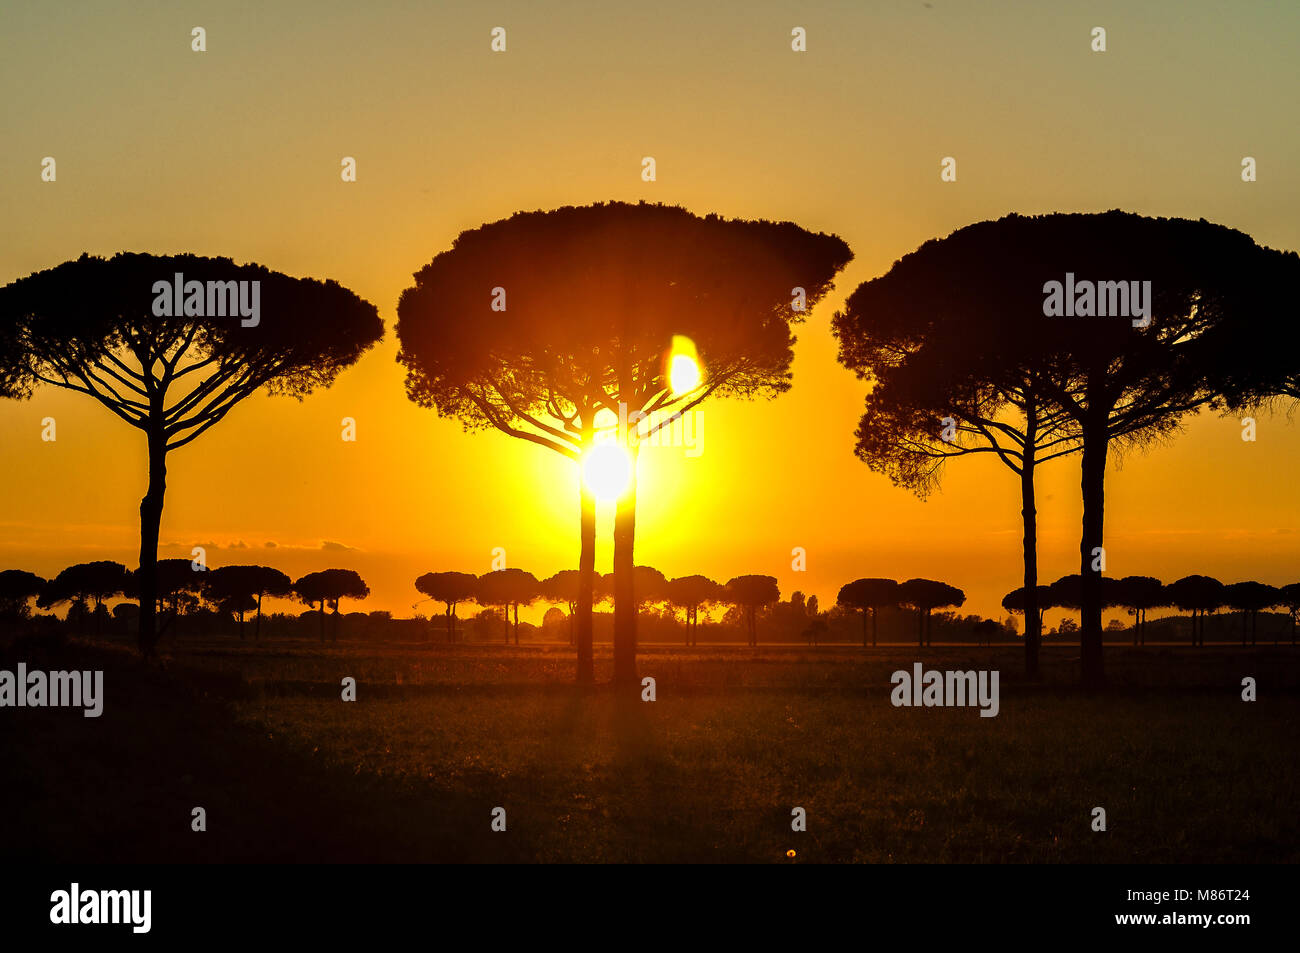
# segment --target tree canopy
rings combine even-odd
[[[1167,590],[1170,605],[1192,613],[1193,644],[1204,646],[1205,616],[1214,612],[1224,604],[1224,585],[1219,581],[1211,577],[1193,574],[1179,579],[1168,585]]]
[[[785,223],[700,217],[674,205],[610,203],[523,213],[464,232],[419,273],[399,301],[397,332],[410,398],[472,428],[493,426],[577,459],[587,445],[582,433],[596,413],[607,411],[601,430],[615,426],[623,404],[627,412],[679,408],[705,395],[692,391],[676,395],[665,384],[665,363],[674,335],[690,336],[708,373],[700,391],[749,397],[771,395],[789,389],[794,325],[804,317],[794,306],[795,285],[806,291],[801,307],[810,307],[826,293],[835,274],[852,257],[842,240]],[[504,306],[493,312],[493,288],[505,290]]]
[[[0,571],[0,619],[24,619],[30,614],[29,601],[39,596],[48,586],[47,580],[35,574],[22,570],[11,569]]]
[[[45,608],[75,599],[89,599],[98,604],[129,589],[131,585],[131,577],[125,566],[113,561],[95,561],[67,567],[51,580],[38,599],[38,605]]]
[[[930,640],[930,614],[936,608],[959,607],[964,604],[966,597],[962,590],[943,582],[915,577],[899,584],[897,592],[899,604],[913,608],[918,611],[918,644],[928,644]]]
[[[36,383],[52,384],[91,395],[129,424],[147,432],[159,431],[167,451],[185,445],[224,417],[238,402],[261,387],[299,397],[329,383],[383,335],[376,309],[334,282],[291,277],[255,264],[236,265],[231,259],[187,255],[165,256],[122,252],[109,259],[86,255],[14,282],[0,290],[0,321],[18,341],[24,394]],[[259,282],[257,325],[247,326],[230,301],[228,282]],[[178,273],[186,277],[184,314],[155,314],[156,283],[171,284]],[[228,314],[209,314],[219,303]],[[208,284],[221,285],[214,295]]]
[[[759,609],[780,601],[780,591],[775,577],[764,575],[743,575],[730,579],[725,585],[726,597],[730,602],[743,610],[747,624],[749,635],[749,645],[757,647],[757,614]]]
[[[507,568],[487,573],[479,577],[473,598],[479,605],[502,607],[508,628],[512,609],[514,614],[513,625],[515,643],[518,644],[518,610],[521,605],[529,605],[542,596],[541,586],[538,580],[530,573],[518,568]]]
[[[871,644],[875,646],[877,639],[877,617],[879,608],[898,606],[900,597],[899,592],[899,585],[895,580],[879,578],[862,578],[846,584],[839,590],[837,602],[842,605],[861,610],[863,645],[867,646],[867,633],[866,620],[868,610],[871,615]]]
[[[326,603],[332,605],[334,614],[338,615],[340,601],[344,598],[362,600],[369,596],[371,590],[356,571],[344,569],[328,569],[307,574],[293,582],[293,591],[305,604],[320,604],[320,632],[322,642],[325,636],[324,620]],[[335,625],[333,638],[337,640],[337,625]]]
[[[666,583],[664,591],[669,604],[685,612],[686,641],[688,645],[697,644],[698,612],[700,608],[724,601],[726,597],[726,588],[714,580],[699,574],[673,578]]]
[[[445,604],[448,641],[454,641],[455,627],[455,608],[460,603],[474,599],[478,586],[478,578],[471,573],[454,572],[431,572],[422,575],[415,580],[415,588],[421,593]]]
[[[274,568],[258,565],[231,565],[212,569],[207,581],[209,590],[226,608],[237,613],[240,623],[240,636],[243,637],[244,613],[256,609],[257,621],[254,634],[255,639],[260,637],[261,609],[263,596],[286,597],[292,594],[293,586],[289,576]]]
[[[1254,581],[1243,581],[1225,586],[1223,592],[1224,605],[1239,611],[1243,614],[1242,645],[1246,643],[1248,634],[1251,644],[1255,644],[1259,612],[1283,603],[1284,596],[1277,587]]]

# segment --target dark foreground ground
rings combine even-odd
[[[245,644],[217,641],[176,644],[162,667],[144,665],[125,649],[75,641],[62,647],[29,643],[0,650],[0,667],[105,669],[105,712],[94,720],[77,710],[0,709],[0,810],[6,822],[0,855],[10,862],[417,861],[733,861],[794,862],[1248,862],[1300,860],[1300,759],[1300,655],[1293,648],[1107,648],[1110,689],[1097,696],[1076,691],[1077,647],[1047,648],[1043,684],[1025,685],[1017,649],[962,647],[851,649],[650,648],[639,667],[658,681],[656,702],[617,696],[607,687],[581,694],[570,683],[574,660],[565,647],[315,645],[303,642]],[[1000,669],[1001,714],[980,719],[976,709],[896,708],[889,703],[890,673],[920,660],[929,668]],[[1242,677],[1258,679],[1259,701],[1241,701]],[[807,833],[791,832],[791,809],[807,810]],[[340,700],[342,678],[357,679],[357,702]],[[190,831],[194,806],[207,810],[207,832]],[[491,811],[506,808],[507,831],[491,831]],[[1093,808],[1106,809],[1107,831],[1092,831]]]

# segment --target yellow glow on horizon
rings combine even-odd
[[[619,499],[630,486],[632,474],[632,459],[626,448],[616,443],[605,443],[595,447],[586,454],[583,463],[583,477],[586,484],[598,500],[607,502]]]

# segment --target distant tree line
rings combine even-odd
[[[1288,629],[1291,643],[1295,645],[1297,616],[1300,612],[1300,582],[1277,587],[1253,581],[1226,584],[1205,575],[1189,575],[1167,585],[1149,576],[1103,577],[1100,589],[1103,607],[1125,609],[1133,618],[1132,636],[1134,646],[1145,644],[1148,610],[1170,608],[1191,613],[1192,645],[1203,646],[1207,619],[1221,608],[1239,613],[1241,645],[1256,644],[1259,614],[1270,609],[1285,609],[1289,619]],[[1048,586],[1038,586],[1033,603],[1041,625],[1043,613],[1048,609],[1059,608],[1079,611],[1082,605],[1082,584],[1079,574],[1065,576]],[[1023,587],[1009,592],[1001,602],[1006,610],[1023,615],[1028,603]]]
[[[575,645],[578,635],[575,624],[583,577],[579,570],[564,570],[541,580],[521,569],[507,568],[477,576],[461,572],[430,572],[417,578],[414,587],[428,598],[443,603],[448,641],[454,641],[457,605],[467,602],[502,610],[504,640],[519,643],[519,609],[541,601],[568,607],[569,643]],[[757,615],[764,608],[780,601],[780,592],[775,577],[760,575],[738,576],[723,585],[700,574],[670,579],[653,567],[637,566],[633,571],[638,612],[649,605],[662,605],[682,614],[686,645],[695,644],[699,610],[720,606],[732,606],[742,614],[749,644],[757,645]],[[594,574],[591,597],[593,605],[608,601],[616,603],[617,586],[615,574]]]
[[[237,621],[240,638],[244,639],[246,615],[254,612],[253,639],[260,638],[263,597],[294,598],[316,608],[320,617],[319,635],[322,642],[326,637],[326,608],[331,608],[335,623],[332,634],[336,640],[341,599],[365,600],[371,590],[354,570],[330,569],[307,574],[295,581],[275,568],[254,565],[207,568],[186,558],[156,560],[151,587],[156,599],[154,610],[162,620],[157,633],[160,639],[178,618],[195,613],[199,608],[208,608]],[[142,603],[141,572],[112,561],[98,561],[70,566],[49,580],[22,570],[0,571],[0,618],[11,622],[29,619],[33,601],[39,610],[69,604],[68,619],[78,622],[88,619],[99,634],[105,618],[110,615],[104,603],[114,598],[134,600],[114,607],[116,618],[138,617]]]
[[[796,591],[784,602],[774,576],[742,575],[721,583],[699,574],[670,578],[650,566],[635,566],[638,608],[658,636],[681,638],[685,646],[697,646],[701,614],[723,610],[721,626],[739,631],[748,645],[758,646],[761,625],[769,627],[768,641],[804,641],[811,645],[850,640],[855,627],[863,647],[877,645],[882,617],[896,638],[911,624],[919,646],[932,645],[935,618],[942,618],[944,641],[993,642],[1017,637],[1011,622],[942,612],[962,607],[967,600],[964,591],[938,580],[863,578],[843,585],[831,610],[821,611],[816,597]],[[308,606],[316,638],[337,640],[342,626],[342,600],[366,600],[371,590],[356,571],[336,568],[310,573],[295,580],[271,567],[250,565],[197,569],[191,559],[176,558],[157,561],[157,606],[162,636],[181,619],[197,619],[207,612],[234,624],[242,640],[250,614],[253,641],[262,637],[263,598],[295,599]],[[565,631],[570,645],[576,642],[575,611],[579,582],[578,570],[564,570],[541,579],[526,571],[510,567],[478,576],[463,572],[429,572],[415,579],[415,589],[442,606],[444,640],[450,644],[465,636],[457,609],[466,604],[477,605],[476,632],[490,639],[493,625],[504,643],[520,644],[520,609],[540,603],[553,605],[541,628]],[[1300,615],[1300,583],[1275,587],[1255,582],[1225,583],[1193,574],[1166,585],[1149,576],[1106,578],[1102,587],[1105,608],[1126,610],[1133,617],[1133,645],[1145,644],[1148,610],[1170,608],[1191,613],[1192,644],[1203,645],[1207,618],[1223,608],[1239,613],[1241,644],[1256,644],[1259,614],[1270,609],[1285,608],[1292,645]],[[99,561],[70,566],[50,580],[22,570],[0,571],[0,622],[15,623],[31,618],[31,608],[46,610],[67,604],[67,622],[78,631],[101,635],[138,620],[139,575],[117,562]],[[1050,609],[1080,610],[1081,580],[1076,573],[1039,588],[1033,604],[1040,617]],[[427,630],[384,611],[348,614],[366,620],[365,632],[401,631],[401,639],[427,639]],[[616,599],[613,573],[595,576],[593,604],[611,603]],[[1003,598],[1002,606],[1009,614],[1025,615],[1025,591],[1018,587]],[[1077,625],[1067,618],[1060,634],[1077,633]],[[110,613],[106,604],[113,599],[136,600],[119,603]],[[727,636],[715,627],[711,637]]]

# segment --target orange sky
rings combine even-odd
[[[990,613],[1019,577],[1018,487],[1011,473],[989,458],[952,463],[940,493],[923,504],[868,470],[851,452],[864,389],[837,362],[827,322],[848,292],[930,237],[1009,212],[1124,209],[1221,221],[1277,248],[1300,248],[1300,130],[1289,119],[1300,8],[1291,5],[1107,4],[1048,14],[1042,5],[933,3],[657,4],[625,10],[586,4],[228,4],[7,5],[0,27],[0,74],[6,94],[0,167],[0,283],[81,254],[128,250],[226,255],[298,275],[335,278],[378,306],[390,334],[330,389],[304,401],[252,397],[197,442],[170,455],[162,556],[207,544],[210,564],[265,562],[295,575],[333,566],[358,569],[374,590],[365,607],[410,614],[416,575],[436,568],[487,572],[494,546],[539,577],[577,562],[576,468],[547,451],[495,433],[471,435],[406,401],[391,332],[397,294],[461,230],[526,209],[644,198],[732,216],[786,219],[843,236],[857,257],[799,334],[793,391],[773,402],[705,404],[701,455],[665,448],[643,450],[637,560],[673,575],[767,573],[830,604],[840,584],[859,576],[935,577],[966,589],[969,610]],[[1200,417],[1171,443],[1113,468],[1106,491],[1109,571],[1173,578],[1193,572],[1281,584],[1300,580],[1300,508],[1293,489],[1300,431],[1284,415],[1261,420],[1257,443],[1243,443],[1237,421]],[[28,403],[1,402],[0,566],[51,575],[70,563],[106,557],[134,566],[145,477],[143,436],[82,395],[45,389]],[[1041,574],[1047,581],[1078,568],[1078,467],[1072,457],[1040,471]],[[610,569],[612,520],[603,513],[597,568]],[[1239,181],[1243,155],[1258,158],[1259,182]],[[939,182],[939,159],[957,158],[958,182]],[[489,52],[489,30],[507,27],[507,53]],[[808,53],[789,51],[791,27],[807,28]],[[208,53],[190,52],[190,28],[207,28]],[[357,157],[358,183],[340,181],[341,157]],[[1089,51],[1089,30],[1108,29],[1108,52]],[[57,158],[58,182],[40,182],[40,159]],[[658,182],[640,181],[643,155],[657,158]],[[358,442],[340,440],[342,417],[357,419]],[[791,571],[792,547],[808,550],[807,573]],[[40,420],[58,420],[58,441],[40,441]]]

